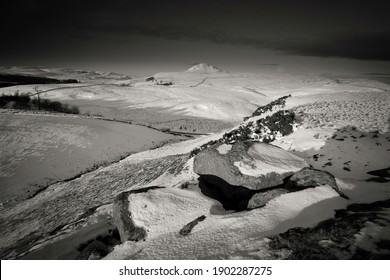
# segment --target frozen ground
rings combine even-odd
[[[379,92],[369,92],[361,92],[357,93],[343,92],[332,94],[325,94],[301,96],[294,97],[287,101],[287,107],[292,108],[299,114],[305,117],[305,124],[307,128],[313,128],[317,127],[324,128],[339,128],[345,126],[354,126],[359,129],[367,132],[377,130],[382,133],[389,132],[390,108],[390,96],[389,91]]]
[[[331,94],[333,96],[346,93],[382,93],[390,90],[390,85],[373,80],[352,78],[338,79],[300,73],[289,73],[283,72],[252,74],[248,73],[229,73],[222,71],[214,71],[212,66],[202,67],[195,71],[189,71],[166,73],[158,73],[152,76],[154,80],[147,81],[146,78],[126,79],[111,74],[83,73],[79,79],[81,84],[63,85],[43,85],[39,87],[43,97],[64,100],[69,103],[79,105],[83,113],[88,112],[105,116],[118,114],[122,118],[129,120],[172,128],[185,130],[186,120],[192,121],[191,130],[208,130],[216,131],[227,128],[226,123],[239,123],[243,117],[250,115],[258,106],[263,105],[281,96],[290,94],[294,97],[300,97]],[[14,93],[17,89],[21,92],[34,92],[34,86],[25,85],[0,89],[4,93]],[[39,70],[30,68],[29,73],[43,74],[44,70],[50,77],[50,69]],[[77,78],[76,72],[69,74],[69,70],[62,70],[64,78]],[[206,121],[214,120],[214,123],[202,128],[203,122],[195,121],[196,118],[202,118]],[[57,78],[61,73],[61,69],[56,69],[53,75]],[[170,86],[162,85],[158,82],[172,82]],[[29,69],[21,69],[25,72]]]
[[[155,147],[173,139],[172,135],[167,134],[144,127],[116,122],[112,122],[95,119],[61,115],[17,114],[3,110],[0,115],[0,203],[9,203],[29,197],[46,186],[58,181],[71,178],[103,164],[107,164],[130,154]]]
[[[161,200],[152,193],[138,195],[138,199],[132,210],[138,222],[148,225],[151,235],[145,242],[127,242],[118,246],[105,258],[112,259],[133,258],[150,259],[172,258],[199,259],[276,258],[268,248],[268,238],[295,227],[313,227],[323,220],[335,217],[335,209],[343,209],[354,203],[369,203],[390,198],[390,184],[366,172],[389,167],[390,148],[389,143],[390,87],[382,83],[365,79],[334,79],[310,75],[281,73],[275,74],[234,74],[217,71],[189,71],[178,73],[161,73],[153,76],[158,81],[172,82],[172,86],[165,86],[143,79],[130,79],[110,80],[104,86],[101,79],[83,81],[85,87],[58,89],[47,85],[40,87],[47,98],[72,100],[93,109],[100,107],[102,111],[107,110],[114,115],[116,106],[120,103],[120,114],[126,111],[139,112],[145,122],[157,122],[157,118],[163,118],[160,124],[164,125],[167,120],[177,125],[176,121],[183,118],[200,119],[200,123],[210,120],[238,123],[245,116],[249,116],[259,106],[284,95],[292,94],[286,105],[301,117],[303,123],[291,134],[272,143],[300,156],[313,167],[329,171],[336,176],[339,187],[350,199],[344,200],[330,187],[322,186],[293,193],[284,194],[270,201],[265,207],[244,212],[235,213],[224,210],[219,202],[202,196],[197,186],[197,176],[193,171],[193,159],[189,159],[188,154],[194,149],[211,140],[219,139],[227,129],[222,132],[134,154],[116,163],[85,174],[73,180],[52,185],[32,198],[0,212],[0,246],[3,258],[42,256],[57,246],[76,246],[74,240],[84,240],[82,236],[87,231],[89,238],[94,238],[92,232],[100,217],[112,216],[112,201],[117,194],[123,191],[157,185],[169,188],[161,193]],[[373,242],[390,239],[388,235],[389,223],[385,222],[380,225],[364,224],[355,244],[370,248]],[[201,215],[205,215],[206,219],[198,223],[188,236],[179,236],[180,228]],[[29,86],[17,87],[21,92],[32,90]],[[220,153],[226,152],[228,147],[222,146]],[[95,233],[103,232],[99,224]],[[9,88],[10,93],[17,88]]]
[[[303,124],[293,133],[272,143],[287,150],[294,151],[305,158],[307,162],[317,168],[326,170],[338,177],[344,179],[366,179],[371,176],[365,174],[369,171],[388,167],[390,154],[390,135],[389,131],[390,119],[390,92],[376,93],[369,93],[346,93],[330,95],[312,95],[289,100],[286,105],[291,107],[303,119]]]

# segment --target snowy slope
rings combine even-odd
[[[389,182],[379,183],[365,172],[388,167],[389,143],[388,126],[390,86],[374,81],[350,79],[338,80],[294,73],[262,74],[233,74],[215,71],[187,71],[175,73],[160,73],[153,76],[158,80],[173,82],[169,87],[139,79],[132,79],[110,83],[88,82],[77,87],[57,89],[47,85],[40,87],[47,98],[82,100],[119,101],[130,109],[152,108],[179,115],[214,118],[238,122],[250,115],[259,105],[263,105],[281,96],[292,94],[285,105],[302,118],[302,123],[289,135],[278,137],[273,144],[295,153],[313,167],[329,171],[337,177],[338,187],[349,197],[349,201],[342,198],[330,187],[322,186],[282,195],[270,201],[266,206],[249,211],[234,213],[222,209],[220,203],[202,195],[196,185],[198,176],[193,172],[193,158],[188,158],[188,153],[204,144],[221,138],[226,131],[132,155],[117,163],[86,174],[75,180],[54,185],[27,202],[1,213],[0,218],[8,223],[3,228],[5,238],[1,240],[0,245],[4,248],[10,244],[23,241],[38,228],[43,234],[46,227],[50,230],[74,221],[88,210],[103,203],[112,204],[113,197],[120,192],[156,185],[166,187],[160,194],[146,193],[137,195],[131,209],[138,224],[148,227],[150,234],[146,241],[136,243],[130,242],[117,246],[107,259],[137,258],[142,259],[262,258],[265,246],[265,237],[280,233],[297,226],[310,227],[325,219],[334,217],[334,210],[343,208],[352,203],[368,203],[389,198]],[[205,215],[207,219],[198,223],[189,235],[180,237],[179,230],[200,215]],[[218,150],[224,154],[230,149],[226,143]],[[47,209],[46,204],[54,203],[58,210]],[[18,87],[22,92],[32,89],[28,86]],[[345,129],[349,124],[355,126],[357,130]],[[78,201],[66,201],[77,194]],[[260,168],[264,159],[260,159],[255,165]],[[262,118],[258,116],[253,119],[248,119],[245,123]],[[110,204],[104,214],[110,215]],[[282,164],[275,163],[276,168],[283,168]],[[2,90],[16,91],[16,87]],[[29,219],[20,219],[28,214]],[[172,227],[167,226],[168,220]]]
[[[283,195],[270,201],[265,207],[246,212],[235,213],[216,211],[221,206],[200,204],[196,186],[189,190],[177,190],[183,193],[183,198],[193,193],[193,203],[186,201],[186,207],[180,210],[171,208],[178,202],[173,198],[161,204],[154,200],[160,212],[150,214],[156,222],[160,216],[164,216],[172,211],[178,213],[172,229],[159,234],[164,226],[157,222],[150,227],[151,235],[143,242],[136,243],[128,242],[115,248],[106,258],[111,259],[215,259],[257,258],[268,257],[265,237],[275,235],[293,227],[310,227],[325,219],[334,217],[334,210],[343,208],[352,203],[367,203],[390,198],[389,183],[378,183],[368,180],[373,177],[365,173],[369,170],[387,168],[390,149],[390,136],[379,132],[387,131],[388,125],[381,117],[388,115],[390,103],[379,103],[388,97],[387,93],[376,93],[347,93],[337,98],[342,107],[331,103],[325,111],[326,115],[318,115],[318,111],[330,102],[322,96],[305,96],[298,100],[300,106],[296,107],[298,101],[293,99],[286,104],[296,112],[303,111],[302,124],[289,135],[280,138],[272,143],[303,156],[315,168],[327,170],[343,180],[337,179],[338,187],[351,199],[347,200],[341,198],[327,186],[323,186]],[[189,235],[184,237],[179,234],[179,229],[201,214],[206,216],[205,220],[197,224]],[[246,171],[260,170],[267,158],[267,151],[262,151],[266,157],[250,163],[250,168],[239,167]],[[366,231],[362,230],[360,242],[366,244],[368,232],[373,236],[375,230],[368,223]],[[222,154],[229,152],[230,148],[229,144],[222,144],[219,150]],[[367,118],[342,118],[343,113],[347,116],[362,113]],[[144,196],[141,203],[151,203],[150,197]],[[139,209],[131,208],[134,214],[138,213]],[[283,164],[275,164],[276,168],[282,168]],[[205,207],[203,211],[198,208],[199,204]],[[344,127],[347,123],[356,127]],[[248,119],[247,123],[260,117]],[[372,131],[378,127],[381,131]],[[377,111],[372,112],[373,105]],[[320,153],[319,159],[314,155]],[[333,164],[324,165],[327,161]],[[164,190],[169,195],[170,191]],[[277,154],[271,153],[277,158]]]
[[[129,76],[121,74],[111,72],[93,71],[77,70],[61,68],[55,68],[33,67],[0,67],[0,73],[14,74],[43,77],[63,79],[76,79],[82,82],[89,81],[107,81],[105,82],[121,80],[131,79]]]
[[[217,67],[210,65],[207,63],[200,63],[193,66],[186,70],[186,72],[195,72],[210,73],[223,72],[222,70]]]
[[[106,106],[113,106],[108,103],[114,101],[120,101],[122,106],[135,109],[152,108],[179,115],[200,117],[231,121],[241,121],[243,117],[250,115],[258,106],[263,105],[278,97],[290,94],[295,98],[310,95],[315,95],[347,93],[382,92],[390,90],[390,86],[377,81],[353,79],[336,80],[307,74],[293,73],[261,73],[257,74],[245,73],[230,73],[219,71],[215,67],[205,64],[200,64],[183,72],[159,73],[152,76],[159,81],[172,82],[170,86],[159,85],[155,82],[148,82],[145,78],[129,79],[114,74],[73,72],[71,74],[63,72],[59,73],[55,72],[57,77],[61,75],[78,79],[76,73],[80,73],[81,84],[61,86],[57,85],[45,85],[39,86],[40,91],[44,91],[43,96],[47,98],[81,100],[97,100],[106,102]],[[1,89],[1,93],[14,93],[17,89],[21,92],[33,92],[33,86],[19,86]]]

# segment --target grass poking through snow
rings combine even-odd
[[[365,226],[365,222],[372,222],[384,226],[389,225],[389,221],[379,214],[386,208],[390,208],[390,199],[369,204],[356,204],[350,205],[347,209],[336,211],[336,217],[322,222],[313,228],[293,228],[284,233],[270,238],[269,246],[271,250],[280,251],[288,251],[287,259],[319,259],[323,260],[328,259],[390,259],[390,252],[382,249],[388,249],[389,240],[378,240],[375,242],[376,248],[373,252],[369,252],[360,247],[356,246],[356,235],[360,233]]]

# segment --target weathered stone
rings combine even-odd
[[[184,236],[188,235],[197,224],[202,221],[206,219],[206,216],[202,215],[203,216],[200,216],[184,226],[180,231],[179,233]]]
[[[278,188],[274,189],[266,190],[265,191],[254,194],[249,201],[247,207],[248,210],[257,208],[265,206],[269,201],[283,194],[288,192],[286,189],[282,188]]]
[[[295,173],[289,180],[285,186],[292,189],[300,189],[298,190],[324,185],[328,185],[334,188],[338,188],[336,181],[333,175],[329,172],[306,167]]]
[[[233,186],[239,186],[254,190],[264,189],[284,184],[284,179],[302,168],[308,165],[303,159],[275,146],[263,143],[253,142],[238,142],[233,145],[230,151],[222,155],[216,148],[210,147],[199,152],[196,156],[194,162],[194,172],[201,176],[206,182],[210,179],[219,178]],[[215,182],[209,182],[215,184]]]
[[[292,190],[302,190],[307,188],[320,186],[327,185],[331,187],[338,192],[341,197],[347,198],[346,194],[343,194],[337,184],[334,176],[330,173],[326,171],[314,169],[313,168],[305,167],[299,171],[294,174],[289,180],[286,185],[286,188]]]
[[[205,214],[209,213],[211,208],[219,203],[207,197],[196,191],[185,190],[176,188],[152,187],[123,193],[117,196],[114,203],[114,220],[119,232],[122,242],[129,241],[139,241],[174,231],[183,236],[189,234],[197,223],[205,219]]]
[[[131,195],[144,192],[155,189],[160,187],[151,187],[147,188],[125,192],[119,194],[115,199],[113,205],[113,219],[115,224],[117,228],[122,242],[131,241],[137,241],[145,239],[147,235],[146,229],[142,227],[136,225],[131,217],[132,215],[129,211],[129,200]]]

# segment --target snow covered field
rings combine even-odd
[[[111,122],[102,120],[62,115],[16,114],[3,110],[0,115],[0,203],[12,202],[29,197],[46,186],[55,182],[71,178],[103,164],[107,164],[127,155],[154,147],[173,139],[175,137],[148,128],[116,122]]]
[[[38,258],[60,246],[73,246],[71,256],[75,256],[76,239],[83,243],[82,233],[87,232],[91,239],[95,238],[92,229],[96,229],[96,235],[103,232],[99,218],[106,217],[112,226],[114,198],[122,192],[156,186],[165,188],[135,194],[129,205],[128,210],[135,223],[148,231],[147,237],[137,242],[129,241],[115,247],[105,259],[195,259],[282,258],[280,254],[271,250],[269,246],[270,239],[294,227],[314,227],[323,220],[335,218],[335,211],[360,203],[372,203],[390,199],[390,184],[387,176],[376,176],[371,172],[389,168],[390,146],[389,124],[390,120],[390,86],[374,80],[349,78],[337,79],[298,73],[252,74],[229,73],[204,66],[178,73],[161,73],[153,75],[154,79],[109,78],[105,81],[97,75],[72,88],[55,89],[59,86],[44,85],[40,87],[45,97],[78,103],[92,111],[106,112],[122,114],[128,110],[133,120],[163,125],[172,122],[176,128],[180,119],[186,119],[181,125],[188,124],[188,118],[199,121],[194,128],[211,120],[234,124],[242,123],[242,118],[250,115],[259,106],[289,94],[285,109],[292,109],[301,121],[290,135],[280,136],[272,144],[291,152],[291,160],[304,161],[314,168],[327,171],[335,176],[339,188],[349,199],[343,198],[332,188],[327,185],[281,194],[262,207],[242,212],[226,211],[220,202],[204,195],[198,185],[199,176],[193,172],[194,158],[188,158],[191,151],[212,140],[219,140],[230,128],[225,127],[220,132],[150,150],[151,141],[158,142],[168,140],[156,131],[135,134],[129,131],[124,138],[129,139],[137,135],[137,149],[146,151],[135,153],[114,164],[89,172],[73,180],[52,185],[32,198],[0,211],[2,258]],[[125,133],[122,127],[114,128],[107,122],[107,134],[95,128],[94,119],[83,125],[57,119],[50,128],[44,125],[41,131],[54,136],[43,145],[53,147],[60,141],[73,150],[87,151],[97,132],[100,148],[90,150],[105,159],[114,147],[128,147],[129,142],[113,145],[115,133]],[[388,242],[390,224],[385,221],[377,225],[372,217],[366,224],[361,224],[360,235],[351,239],[354,246],[372,247],[375,242]],[[250,175],[266,173],[270,166],[277,166],[274,170],[279,171],[289,167],[282,158],[267,162],[267,151],[249,151],[260,154],[257,161],[238,167]],[[188,235],[183,236],[179,233],[184,226],[202,215],[206,218],[199,221]],[[21,131],[2,138],[7,144],[34,133]],[[36,157],[49,156],[39,141],[32,141]],[[12,175],[18,163],[16,156],[2,172]],[[28,92],[32,86],[19,86],[2,90]],[[223,155],[229,153],[231,147],[224,144],[217,149]],[[57,131],[65,128],[72,132],[73,137],[67,138]],[[32,122],[25,124],[34,131],[41,122]],[[22,145],[21,156],[31,150]],[[248,119],[245,123],[253,122],[264,116]],[[15,125],[24,127],[15,115]],[[173,82],[162,86],[161,82]],[[367,241],[371,236],[376,241]],[[202,130],[207,133],[207,125]]]
[[[121,118],[138,122],[154,124],[177,129],[184,129],[185,123],[174,126],[171,121],[176,122],[183,118],[212,120],[221,122],[220,129],[228,128],[222,122],[235,123],[241,122],[243,117],[250,115],[258,106],[266,104],[280,96],[291,95],[298,98],[296,102],[306,104],[312,96],[331,96],[339,100],[339,95],[348,94],[383,93],[390,90],[390,85],[374,80],[352,78],[336,79],[310,74],[281,72],[253,74],[249,73],[230,73],[222,71],[218,71],[206,64],[189,71],[166,73],[158,73],[152,76],[153,81],[145,78],[123,79],[111,74],[84,73],[78,78],[80,84],[56,85],[43,85],[38,87],[43,97],[51,99],[66,100],[67,103],[78,105],[83,113],[88,112],[105,116]],[[25,85],[0,89],[2,93],[13,94],[17,89],[20,93],[27,92],[34,92],[34,86]],[[62,70],[64,78],[77,78],[77,72],[70,74],[69,70]],[[56,69],[52,76],[57,78],[61,73],[61,69]],[[36,72],[42,74],[42,70],[30,69],[29,74]],[[162,85],[158,82],[171,82],[172,86]],[[192,129],[202,128],[198,121]],[[215,124],[208,127],[217,129],[219,125]],[[46,69],[46,73],[50,76],[50,70]],[[207,131],[207,127],[202,130]]]

